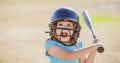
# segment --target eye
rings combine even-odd
[[[72,26],[69,24],[67,24],[67,26]]]
[[[61,24],[58,24],[58,26],[62,26],[64,24],[59,23]]]

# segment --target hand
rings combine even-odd
[[[99,41],[93,44],[93,45],[98,48],[99,47],[103,47],[105,45],[101,42]]]
[[[103,43],[98,39],[94,39],[93,42],[94,45],[98,47],[103,47]]]
[[[96,50],[100,53],[102,53],[104,50],[103,46],[105,45],[100,41],[101,40],[95,39],[93,41],[93,45],[96,46],[94,47],[98,49]]]
[[[100,40],[98,39],[94,39],[93,42],[94,43],[100,42]]]

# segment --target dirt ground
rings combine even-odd
[[[61,3],[57,2],[58,1],[51,3],[43,1],[45,2],[43,3],[33,3],[27,4],[16,2],[18,3],[1,3],[0,6],[0,63],[49,63],[49,62],[48,58],[44,55],[45,51],[44,46],[45,41],[49,36],[50,35],[43,33],[48,30],[48,25],[50,22],[51,16],[54,10],[59,7],[68,6],[73,8],[77,10],[80,15],[83,9],[88,10],[91,14],[99,16],[108,16],[115,17],[119,18],[120,14],[120,9],[119,0],[117,3],[113,2],[113,3],[105,1],[106,2],[99,2],[92,0],[92,2],[88,2],[82,1],[85,3],[78,2],[78,1],[67,3],[66,2],[66,1]],[[95,24],[94,27],[96,32],[98,36],[105,45],[105,52],[101,54],[97,53],[96,60],[95,58],[95,63],[120,63],[120,51],[119,49],[120,45],[119,40],[120,42],[120,31],[119,26],[120,28],[119,21],[115,21],[113,22],[103,22],[99,24]],[[83,40],[83,41],[85,45],[89,45],[91,43],[92,39],[91,33],[90,33],[89,29],[84,26],[84,24],[81,25],[83,25],[82,28],[80,39]],[[93,4],[94,3],[96,4]]]

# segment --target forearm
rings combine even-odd
[[[69,53],[69,54],[71,57],[71,59],[76,59],[84,56],[88,53],[92,51],[97,49],[98,48],[93,45],[91,45],[80,49],[74,50],[74,51]]]
[[[91,51],[88,56],[85,63],[94,63],[94,61],[97,50],[93,50],[95,51]]]
[[[85,63],[86,61],[86,56],[84,56],[80,58],[80,63]]]
[[[52,47],[48,49],[48,54],[62,59],[68,60],[72,60],[79,59],[84,56],[88,53],[97,49],[98,48],[98,44],[92,44],[92,45],[78,49],[71,52],[69,52],[66,50],[58,46],[52,46]]]

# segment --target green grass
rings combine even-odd
[[[93,15],[89,18],[91,18],[92,23],[100,24],[103,23],[107,23],[105,22],[110,23],[120,22],[120,18],[116,17],[104,16],[95,16]],[[80,22],[83,23],[84,23],[83,17],[81,15],[80,17]]]
[[[116,23],[119,23],[120,22],[120,18],[116,17],[106,16],[95,16],[93,15],[90,17],[93,25],[101,26],[101,25],[106,23],[109,24],[114,23],[112,24]],[[82,16],[80,16],[80,23],[82,26],[86,26],[85,22],[84,21]]]
[[[116,17],[104,16],[92,16],[91,18],[93,22],[119,22],[120,20],[120,18]]]

